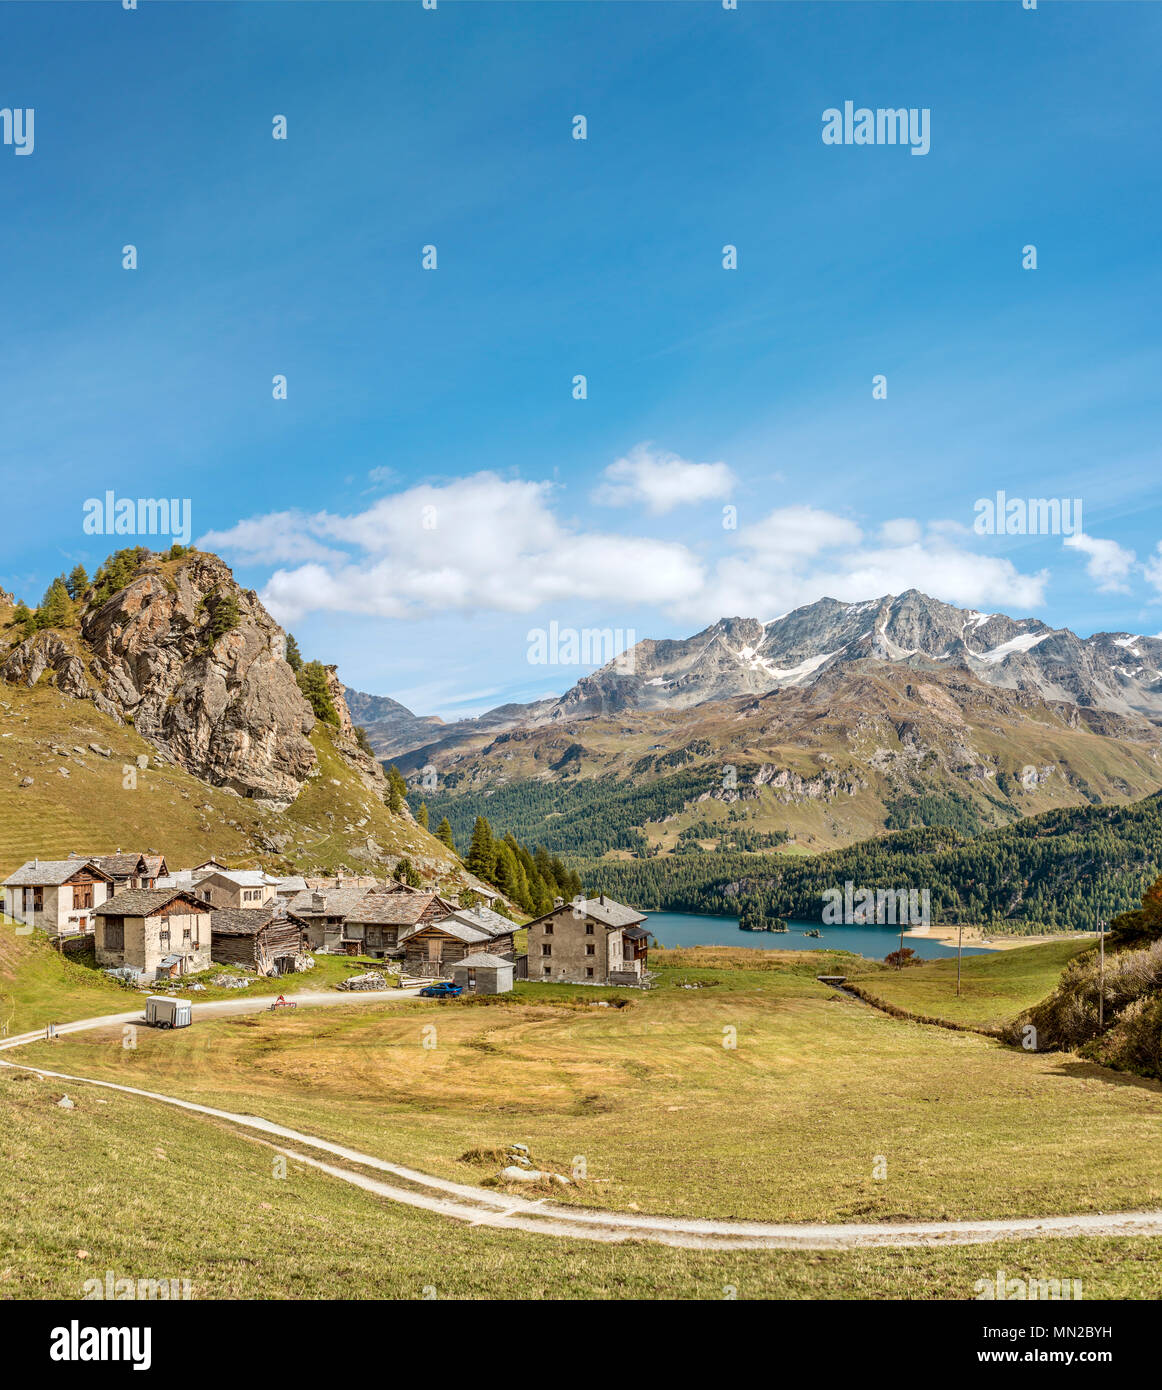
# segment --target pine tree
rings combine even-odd
[[[51,582],[37,611],[35,621],[37,629],[56,628],[66,625],[72,616],[72,609],[64,577],[58,577]]]
[[[429,816],[428,809],[425,802],[421,802],[416,815],[417,824],[424,829],[428,829],[429,825]]]
[[[451,825],[446,815],[441,821],[436,831],[436,838],[446,845],[447,847],[455,853],[456,849]]]
[[[387,779],[388,785],[385,797],[385,802],[391,812],[398,815],[402,812],[407,793],[407,787],[406,780],[393,763],[387,770]]]
[[[311,705],[316,717],[323,722],[336,727],[340,724],[339,717],[330,697],[325,669],[319,661],[312,661],[303,665],[297,673],[296,679],[301,691]]]
[[[421,886],[423,881],[421,876],[411,863],[410,859],[403,857],[398,862],[394,871],[394,878],[398,881],[417,888]]]
[[[288,633],[286,640],[286,652],[285,659],[296,674],[302,669],[304,663],[299,646],[293,634]]]
[[[24,637],[30,636],[36,630],[36,616],[24,602],[19,602],[14,609],[12,622],[22,629]]]
[[[67,590],[70,598],[76,600],[81,599],[89,586],[89,580],[84,566],[78,563],[71,571],[66,581]]]
[[[496,849],[494,845],[491,828],[486,818],[480,814],[476,819],[466,864],[469,870],[486,881],[491,881],[496,865]]]

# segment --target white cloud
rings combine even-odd
[[[653,515],[665,514],[677,506],[704,502],[729,496],[737,480],[724,462],[696,463],[685,460],[674,454],[658,451],[650,443],[641,443],[604,470],[603,481],[593,491],[592,500],[602,505],[625,506],[640,503]]]
[[[1160,541],[1151,557],[1145,562],[1144,569],[1145,576],[1149,583],[1162,595],[1162,541]]]
[[[322,562],[344,559],[342,553],[322,544],[310,534],[310,518],[294,511],[285,511],[241,521],[226,531],[210,531],[198,539],[199,548],[213,551],[226,550],[251,563],[271,564],[316,560]]]
[[[700,623],[731,615],[767,618],[826,596],[854,602],[915,587],[958,606],[1027,611],[1043,603],[1047,574],[1023,575],[1009,560],[975,553],[952,534],[901,517],[881,527],[871,540],[851,518],[804,504],[780,508],[737,532],[721,531],[726,551],[709,563],[684,544],[643,536],[584,530],[561,521],[553,510],[553,484],[510,480],[486,472],[438,485],[424,484],[381,498],[356,514],[282,512],[249,520],[200,540],[238,560],[278,565],[261,596],[279,622],[292,622],[309,612],[358,613],[393,619],[416,619],[452,613],[527,613],[554,603],[582,602],[661,611],[672,619]]]
[[[885,545],[904,545],[920,541],[922,531],[918,522],[910,518],[900,518],[884,522],[879,531],[879,538]]]
[[[1008,560],[975,553],[931,526],[924,541],[918,524],[900,518],[887,534],[916,539],[899,544],[868,544],[857,526],[847,518],[803,505],[775,511],[761,522],[738,533],[741,553],[721,559],[705,588],[692,599],[676,602],[675,609],[690,620],[709,621],[728,614],[769,618],[826,596],[852,603],[914,588],[957,606],[1030,610],[1043,604],[1048,573],[1023,574]]]
[[[213,544],[242,559],[263,562],[285,556],[307,560],[293,568],[277,569],[261,594],[276,619],[288,623],[311,611],[353,612],[400,619],[457,611],[530,612],[545,603],[570,599],[660,605],[695,594],[704,581],[704,567],[694,554],[679,543],[573,530],[562,525],[550,509],[551,484],[505,480],[490,472],[439,485],[421,485],[379,500],[363,512],[347,516],[323,512],[310,515],[281,514],[243,522],[229,531],[213,533]],[[326,547],[323,540],[349,547],[343,552]]]
[[[759,553],[770,563],[781,564],[815,555],[826,549],[857,544],[863,538],[860,528],[848,519],[807,505],[795,505],[773,511],[759,522],[743,528],[738,533],[739,545]]]
[[[1136,560],[1135,553],[1110,540],[1091,537],[1082,533],[1064,540],[1065,547],[1078,550],[1087,556],[1086,573],[1094,580],[1099,591],[1110,593],[1129,593],[1128,579]]]

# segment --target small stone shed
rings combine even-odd
[[[498,994],[513,990],[514,962],[487,952],[477,952],[466,956],[452,966],[453,982],[479,994]]]

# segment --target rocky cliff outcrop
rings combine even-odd
[[[104,710],[132,723],[138,732],[194,776],[242,795],[291,802],[316,766],[316,754],[308,736],[316,720],[285,659],[285,635],[252,592],[240,589],[225,563],[213,555],[194,553],[177,563],[147,560],[130,583],[101,603],[91,601],[81,610],[78,636],[45,630],[21,642],[0,666],[3,679],[31,686],[45,675],[64,693],[93,700]]]

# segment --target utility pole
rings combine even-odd
[[[959,998],[961,994],[961,959],[963,928],[963,922],[958,923],[958,944],[957,967],[957,984],[956,993]]]

